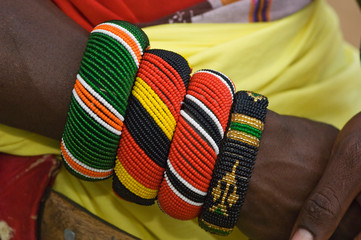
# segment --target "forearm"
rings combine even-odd
[[[49,1],[41,0],[28,1],[14,0],[4,0],[0,9],[0,29],[1,33],[0,41],[0,123],[32,131],[53,138],[60,139],[65,122],[72,89],[76,75],[87,40],[88,33],[75,24]]]

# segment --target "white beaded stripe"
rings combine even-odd
[[[130,37],[132,38],[135,43],[136,43],[141,54],[142,56],[143,54],[143,50],[139,42],[135,36],[129,31],[125,28],[119,25],[113,23],[109,23],[110,22],[106,23],[100,24],[97,26],[104,25],[109,25],[118,29],[124,32]]]
[[[107,173],[108,171],[111,174],[113,170],[112,168],[110,169],[105,169],[107,170],[93,168],[87,165],[75,158],[67,148],[65,142],[63,138],[62,139],[62,144],[68,156],[77,164],[88,170],[89,170],[93,172]],[[85,176],[88,176],[86,175],[82,174]],[[64,158],[65,160],[65,157]]]
[[[188,94],[184,97],[187,99],[191,101],[200,107],[201,109],[207,113],[207,114],[213,121],[216,125],[222,138],[223,138],[224,134],[224,130],[219,120],[211,110],[200,100],[193,96],[189,94]]]
[[[212,72],[207,71],[203,70],[199,70],[201,71],[197,71],[196,74],[195,72],[193,76],[197,74],[198,73],[204,73],[211,74],[216,77],[223,82],[224,86],[225,84],[229,90],[231,94],[232,100],[234,96],[234,89],[232,92],[232,88],[229,85],[223,78]]]
[[[166,180],[167,184],[173,192],[174,193],[180,198],[187,203],[191,205],[197,206],[201,206],[204,204],[202,203],[198,203],[191,200],[187,198],[179,192],[176,189],[172,184],[168,178],[167,174],[168,173],[164,172],[164,176]]]
[[[104,34],[113,38],[122,44],[127,50],[131,55],[133,59],[136,64],[137,68],[139,68],[139,64],[138,59],[135,53],[131,47],[120,37],[113,33],[106,30],[100,29],[96,29],[91,32],[93,33],[100,33]]]
[[[230,80],[230,78],[221,72],[216,71],[218,72],[217,73],[221,75],[225,78],[228,79],[228,80],[231,85],[231,87],[233,91],[231,92],[233,92],[232,96],[233,98],[233,94],[234,95],[236,90],[235,87],[235,86],[232,80]]]
[[[90,176],[84,174],[73,168],[65,161],[65,165],[66,163],[72,170],[78,174],[83,176],[87,178],[100,180],[103,179],[109,178],[110,175],[111,177],[111,173],[109,176],[102,177],[98,177]]]
[[[199,124],[183,110],[181,110],[181,116],[185,119],[194,127],[202,134],[211,145],[217,156],[219,153],[219,149],[217,145],[211,136],[204,130],[200,124]]]
[[[79,104],[88,114],[89,115],[105,128],[111,132],[119,136],[121,135],[121,131],[118,130],[114,128],[107,123],[105,122],[99,117],[90,109],[86,106],[86,105],[80,98],[76,92],[75,88],[74,90],[73,88],[73,96],[74,96],[76,100]]]
[[[195,193],[202,196],[206,196],[207,194],[207,192],[204,192],[196,188],[185,180],[185,179],[182,178],[174,168],[171,163],[169,159],[167,160],[167,164],[170,170],[177,179],[181,182],[189,189]]]
[[[83,78],[78,74],[77,75],[77,79],[88,92],[100,102],[111,112],[123,122],[124,122],[124,117],[110,104],[99,94],[89,86]]]

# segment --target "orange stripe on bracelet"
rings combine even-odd
[[[79,88],[79,89],[85,96],[91,102],[89,106],[88,104],[86,105],[92,109],[91,106],[95,105],[98,108],[120,127],[124,126],[123,125],[123,122],[110,111],[101,103],[87,91],[77,78],[75,85]],[[77,91],[77,92],[80,97],[79,92],[79,91]]]
[[[69,164],[72,168],[80,173],[85,175],[85,176],[97,178],[104,178],[108,177],[112,174],[113,170],[111,170],[104,172],[98,172],[87,169],[75,162],[68,154],[66,150],[63,141],[61,144],[61,148],[62,154],[65,159],[67,164]]]
[[[120,37],[127,42],[127,43],[132,49],[136,55],[137,59],[138,59],[138,63],[140,63],[142,55],[138,46],[136,42],[127,34],[121,30],[117,28],[112,26],[105,23],[105,24],[98,25],[98,26],[93,29],[93,31],[96,30],[104,30],[112,33]]]
[[[151,60],[153,63],[154,61],[157,67],[158,67],[170,77],[172,81],[172,83],[174,83],[181,95],[184,96],[186,93],[186,89],[182,80],[182,79],[177,71],[164,60],[160,57],[155,55],[146,55],[144,59],[147,60]],[[153,60],[155,59],[156,61]],[[170,72],[171,74],[168,73]]]
[[[115,123],[103,113],[106,109],[101,103],[94,99],[93,104],[90,102],[80,89],[78,85],[76,85],[78,84],[74,85],[74,89],[75,89],[78,95],[87,106],[99,117],[111,126],[117,130],[120,131],[122,130],[122,125]],[[99,109],[93,105],[99,106],[97,105],[100,105]]]
[[[164,169],[160,167],[146,155],[146,153],[140,148],[131,135],[126,127],[123,130],[122,144],[119,145],[118,154],[118,158],[119,160],[130,175],[140,183],[149,188],[158,189],[160,184],[162,180],[163,174]],[[135,157],[138,161],[133,161]]]

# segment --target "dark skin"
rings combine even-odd
[[[60,139],[65,123],[72,90],[75,78],[87,40],[88,33],[66,16],[48,0],[23,1],[19,0],[3,0],[0,10],[0,29],[2,33],[0,39],[0,103],[0,122],[11,126],[32,131],[56,139]],[[340,131],[329,125],[305,119],[288,116],[283,116],[268,110],[265,129],[246,200],[241,212],[238,227],[253,239],[288,239],[302,206],[318,182],[328,165],[331,152],[334,142]],[[342,210],[348,210],[342,221],[336,221],[331,232],[338,226],[334,239],[351,239],[361,228],[361,209],[357,202],[349,207],[353,199],[350,199]]]
[[[322,240],[329,239],[343,217],[349,206],[355,201],[361,205],[361,112],[348,121],[348,122],[339,133],[333,146],[330,158],[322,177],[315,188],[312,193],[305,202],[294,226],[294,231],[297,229],[303,229],[294,236],[293,240]],[[353,234],[356,240],[361,240],[361,228],[359,227],[359,232],[356,238]]]
[[[305,201],[317,184],[328,165],[333,145],[339,131],[335,128],[329,125],[297,117],[280,115],[268,110],[265,128],[249,187],[237,226],[248,236],[254,239],[274,240],[272,239],[289,239],[294,224]],[[352,198],[346,208],[347,212],[341,222],[337,222],[328,237],[323,239],[328,239],[338,226],[337,230],[331,239],[353,239],[361,228],[361,207],[356,201],[350,206]]]
[[[0,112],[5,114],[0,114],[0,122],[5,124],[35,132],[56,139],[60,139],[65,122],[73,86],[75,73],[78,71],[83,52],[87,41],[88,33],[61,12],[54,4],[46,0],[38,0],[29,2],[4,0],[1,4],[0,15],[0,31],[7,34],[1,34],[0,40],[1,42],[0,59],[7,59],[0,61],[0,88],[2,92],[0,101],[5,104],[0,104]]]

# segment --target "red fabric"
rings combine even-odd
[[[89,31],[96,25],[104,21],[117,19],[120,20],[125,20],[134,23],[144,23],[156,20],[160,18],[171,14],[205,0],[130,0],[52,0],[61,10],[84,28]]]
[[[36,232],[38,212],[41,199],[47,187],[52,184],[54,177],[59,167],[59,163],[52,155],[29,157],[14,156],[0,153],[0,221],[5,221],[14,231],[12,240],[37,240]]]

